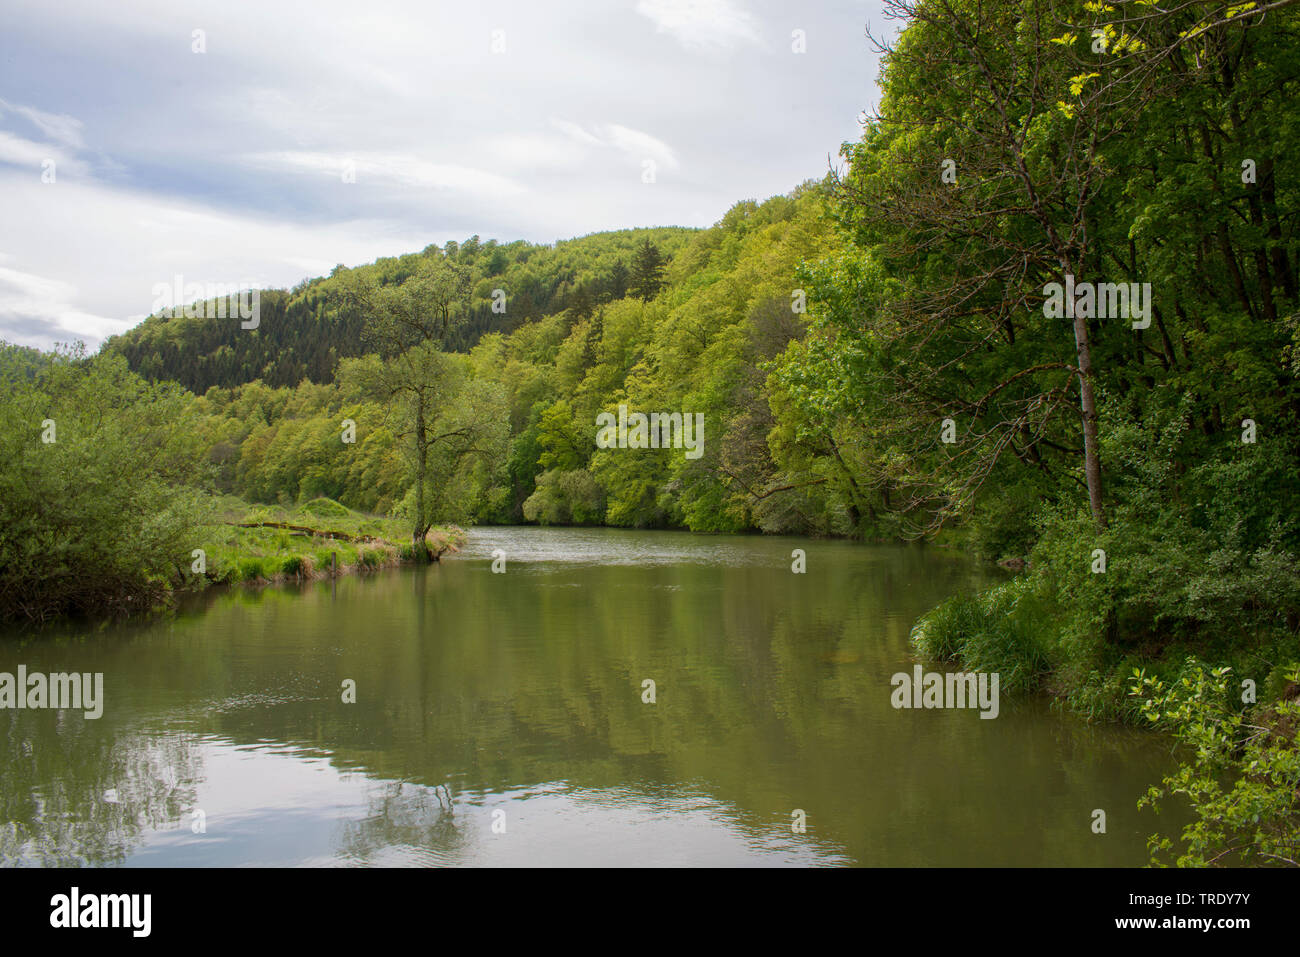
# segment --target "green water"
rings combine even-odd
[[[7,864],[248,865],[1136,865],[1144,862],[1146,834],[1174,823],[1135,808],[1137,797],[1171,764],[1167,741],[1121,729],[1096,729],[1053,712],[1042,702],[1002,698],[997,719],[981,720],[977,710],[895,710],[889,677],[914,665],[906,637],[916,617],[945,596],[990,582],[992,573],[943,550],[812,541],[605,530],[479,529],[461,554],[436,566],[292,586],[210,593],[168,620],[0,640],[0,671],[104,673],[104,715],[89,721],[81,711],[0,710],[0,861]],[[807,551],[807,573],[790,572],[795,547]],[[1093,809],[1106,811],[1106,834],[1092,833]],[[505,573],[491,571],[493,549],[505,551]],[[355,704],[343,701],[346,680],[355,681]],[[654,681],[655,703],[643,701],[645,680]]]

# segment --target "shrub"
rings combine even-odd
[[[1043,635],[1044,616],[1031,591],[1032,580],[1023,578],[1013,580],[975,597],[959,596],[949,599],[921,619],[912,631],[912,641],[921,653],[942,660],[960,660],[966,670],[999,674],[1000,687],[1010,692],[1026,693],[1038,689],[1049,670],[1048,648],[1051,637]]]
[[[246,582],[252,582],[270,579],[268,572],[266,559],[259,556],[243,556],[237,559],[237,572],[236,580]]]
[[[604,514],[604,498],[602,490],[590,473],[584,469],[565,471],[551,469],[538,477],[535,491],[524,502],[522,508],[525,519],[545,525],[594,524],[600,522]]]
[[[347,518],[352,514],[345,506],[329,498],[318,497],[300,506],[299,511],[318,518]]]
[[[1235,702],[1240,689],[1229,667],[1207,668],[1195,658],[1187,658],[1181,677],[1169,682],[1136,669],[1131,674],[1131,694],[1140,699],[1142,712],[1152,724],[1173,732],[1184,746],[1184,761],[1157,786],[1152,786],[1138,804],[1157,811],[1172,793],[1182,795],[1189,801],[1195,818],[1181,831],[1182,851],[1177,854],[1172,838],[1153,835],[1148,842],[1154,864],[1174,853],[1177,866],[1207,866],[1229,863],[1264,863],[1300,866],[1300,689],[1300,668],[1293,663],[1287,671],[1287,693],[1269,707],[1240,708]]]
[[[305,578],[311,577],[314,571],[314,563],[311,554],[287,555],[281,561],[280,570],[284,575],[292,577]]]
[[[83,348],[55,353],[34,378],[15,379],[0,389],[0,416],[7,425],[0,431],[0,618],[40,621],[60,614],[146,610],[167,595],[172,581],[181,581],[197,539],[200,509],[197,497],[189,488],[199,459],[191,405],[176,385],[151,385],[129,371],[121,356],[85,357]]]

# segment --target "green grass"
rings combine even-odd
[[[1069,711],[1092,720],[1145,724],[1139,702],[1130,693],[1131,676],[1136,669],[1172,684],[1183,680],[1188,660],[1209,659],[1233,669],[1233,674],[1256,681],[1260,701],[1278,700],[1284,693],[1286,667],[1300,655],[1300,643],[1294,634],[1261,631],[1249,641],[1231,640],[1216,629],[1166,642],[1145,641],[1137,634],[1118,644],[1079,625],[1079,603],[1066,608],[1056,598],[1036,592],[1034,577],[1026,573],[976,595],[954,595],[921,617],[911,632],[911,642],[921,656],[934,660],[959,663],[963,670],[999,673],[1002,691],[1016,694],[1047,693],[1059,701]]]
[[[1013,580],[976,596],[958,595],[947,600],[922,617],[912,631],[912,642],[923,655],[936,660],[961,662],[966,670],[999,674],[1001,689],[1013,693],[1031,693],[1040,689],[1053,668],[1049,651],[1051,643],[1042,611],[1020,580]]]
[[[250,504],[226,495],[213,503],[211,523],[203,527],[207,583],[250,584],[317,578],[359,570],[371,571],[415,560],[409,529],[402,520],[358,514],[327,498],[318,498],[294,508]],[[374,541],[352,541],[288,529],[269,527],[237,527],[258,522],[273,522],[308,527],[319,533],[331,532],[370,537]],[[437,552],[439,542],[458,547],[465,539],[460,529],[438,529],[431,533],[431,546]]]

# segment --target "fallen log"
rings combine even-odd
[[[371,543],[375,542],[390,544],[384,539],[369,535],[354,535],[340,531],[322,530],[309,527],[280,522],[266,521],[262,522],[242,523],[229,522],[223,523],[231,526],[246,528],[259,528],[264,527],[282,529],[306,533],[318,537],[337,539],[352,542]]]

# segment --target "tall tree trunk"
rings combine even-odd
[[[1092,515],[1099,529],[1105,530],[1108,525],[1103,504],[1101,467],[1099,459],[1097,417],[1092,375],[1090,348],[1086,319],[1076,315],[1074,323],[1078,362],[1080,371],[1080,405],[1083,418],[1085,473]]]
[[[425,481],[427,473],[427,456],[425,398],[423,391],[415,391],[416,413],[415,434],[416,448],[416,513],[413,531],[413,545],[415,554],[427,562],[431,559],[426,538],[429,528],[429,524],[426,516],[425,493]]]
[[[1277,212],[1275,181],[1275,160],[1271,157],[1262,157],[1259,164],[1259,173],[1260,187],[1264,202],[1264,211],[1268,221],[1268,235],[1271,242],[1274,278],[1280,282],[1285,296],[1293,305],[1297,299],[1297,284],[1292,270],[1288,253],[1282,242],[1282,231]]]
[[[1085,475],[1091,513],[1100,531],[1108,527],[1103,501],[1101,468],[1099,458],[1097,417],[1091,358],[1090,340],[1086,317],[1079,316],[1072,301],[1067,306],[1072,317],[1076,344],[1077,362],[1080,374],[1080,408],[1083,422]],[[1064,273],[1072,273],[1072,267],[1063,258],[1062,267]]]

